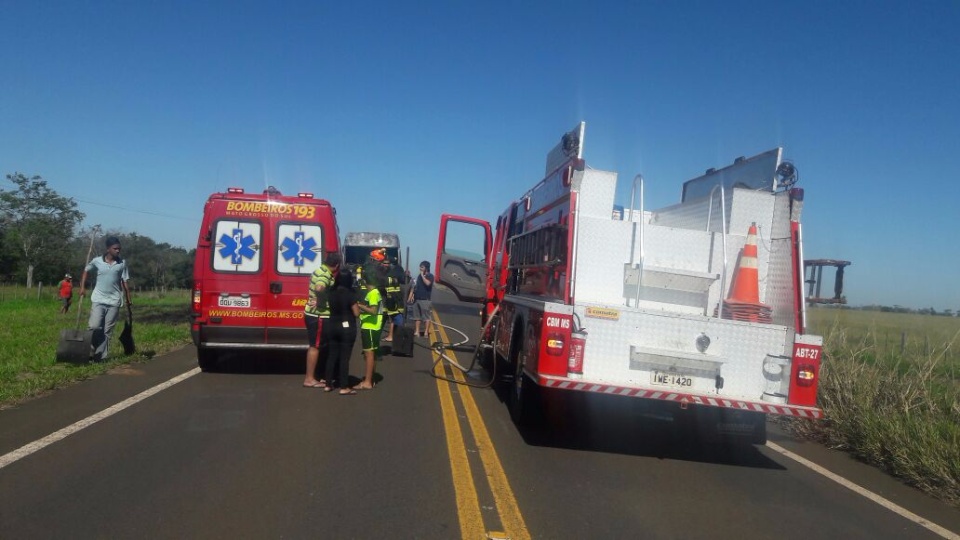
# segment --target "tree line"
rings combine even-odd
[[[953,317],[954,316],[960,316],[960,309],[956,313],[951,309],[944,309],[939,311],[934,308],[921,308],[917,309],[905,307],[897,305],[892,306],[880,305],[869,305],[858,308],[864,310],[887,312],[894,313],[905,313],[925,315]]]
[[[94,226],[85,228],[79,227],[85,216],[79,209],[75,201],[56,192],[39,176],[30,177],[18,172],[6,175],[6,180],[14,186],[7,189],[0,188],[0,283],[23,283],[29,288],[38,283],[56,285],[68,272],[78,281],[83,272],[92,240],[94,256],[104,252],[103,239],[108,236],[116,236],[121,240],[123,257],[129,259],[131,280],[130,285],[136,289],[191,288],[194,251],[158,242],[148,237],[134,233],[122,233],[109,227]]]

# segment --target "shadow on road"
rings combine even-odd
[[[241,351],[225,350],[219,354],[216,372],[221,373],[246,374],[268,374],[287,375],[295,373],[303,373],[305,365],[305,351]]]
[[[434,310],[438,311],[444,315],[455,315],[478,316],[480,307],[476,304],[450,303],[438,302],[434,301],[432,304]]]
[[[535,446],[639,456],[756,468],[783,470],[782,466],[764,456],[757,447],[744,440],[719,438],[714,434],[701,432],[695,425],[675,422],[670,411],[676,404],[584,392],[541,389],[540,410],[534,415],[535,421],[518,430],[526,443]],[[504,406],[509,403],[509,388],[504,384],[496,384],[494,389]]]
[[[303,375],[305,370],[305,351],[278,351],[274,350],[262,351],[223,350],[220,354],[214,373],[252,375],[286,375],[296,374]],[[351,366],[362,366],[362,360],[360,353],[355,346],[351,360]],[[324,378],[324,360],[320,359],[315,377],[320,380]],[[361,378],[351,375],[349,385],[359,384]],[[382,374],[375,372],[374,383],[379,384],[383,378]]]

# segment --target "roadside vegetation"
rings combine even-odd
[[[42,290],[6,286],[0,288],[0,408],[5,408],[25,400],[78,381],[96,376],[120,364],[141,362],[189,343],[189,292],[184,290],[176,290],[163,293],[149,292],[133,292],[134,334],[137,351],[133,355],[125,356],[117,340],[124,323],[120,321],[114,331],[110,360],[103,363],[76,365],[56,362],[56,350],[61,330],[77,328],[78,297],[74,296],[74,304],[67,315],[59,314],[60,304],[53,287]],[[86,328],[86,317],[89,313],[90,306],[88,298],[84,304],[80,322],[81,328]]]
[[[787,421],[792,431],[801,436],[847,452],[944,501],[960,507],[960,318],[859,310],[814,308],[809,311],[811,331],[824,335],[824,354],[819,391],[819,404],[825,412],[825,419],[819,422]]]
[[[0,286],[0,408],[76,381],[97,375],[117,364],[146,359],[189,342],[189,296],[184,290],[160,294],[146,291],[174,291],[191,287],[194,252],[111,226],[92,225],[79,228],[85,217],[74,199],[60,194],[40,176],[17,172],[6,175],[6,182],[0,181],[0,280],[5,284]],[[60,330],[77,327],[76,304],[80,278],[89,259],[103,252],[103,237],[118,236],[123,244],[123,254],[130,262],[131,286],[134,303],[134,335],[138,350],[131,357],[115,356],[109,363],[78,366],[55,363]],[[66,273],[73,275],[75,304],[67,316],[58,313],[57,285]],[[84,315],[89,315],[90,304],[87,299]],[[116,341],[122,326],[122,322],[113,337]],[[123,349],[117,345],[111,354]],[[79,322],[85,328],[86,318]]]

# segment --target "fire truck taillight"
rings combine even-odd
[[[797,385],[801,387],[811,387],[815,382],[816,377],[815,366],[808,364],[802,364],[798,366],[796,379]]]
[[[551,333],[547,336],[546,345],[546,353],[552,356],[559,356],[562,354],[564,345],[563,336],[558,333]]]
[[[812,339],[806,336],[798,336],[798,340],[794,345],[788,401],[790,404],[804,406],[816,406],[817,396],[817,391],[822,352],[822,343],[819,337]]]
[[[305,198],[310,199],[314,198],[314,193],[301,192],[297,194],[299,198]]]
[[[581,377],[583,372],[583,364],[585,345],[586,333],[581,331],[576,331],[571,333],[568,362],[568,377],[575,378]]]
[[[241,188],[233,187],[229,187],[227,191],[228,193],[235,194],[243,194],[245,189]]]

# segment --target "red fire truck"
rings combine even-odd
[[[691,421],[701,429],[765,442],[767,414],[820,418],[823,412],[816,405],[822,338],[806,332],[800,217],[804,192],[795,186],[797,171],[778,148],[706,173],[683,184],[681,202],[657,209],[644,208],[642,175],[634,177],[629,207],[615,206],[617,173],[589,168],[582,157],[584,123],[567,133],[549,153],[544,177],[505,209],[493,228],[484,220],[446,214],[442,216],[436,263],[438,281],[453,290],[461,300],[482,302],[481,346],[493,352],[493,361],[506,366],[511,387],[509,408],[519,426],[541,416],[530,413],[543,406],[542,396],[561,397],[568,391],[593,392],[638,399],[683,423]],[[450,238],[472,228],[484,243],[483,254],[468,256]]]
[[[340,251],[336,212],[328,201],[314,198],[310,192],[286,197],[272,186],[261,194],[247,193],[241,188],[230,188],[224,193],[213,193],[206,202],[195,257],[191,331],[201,369],[206,371],[215,368],[221,352],[227,350],[263,350],[306,349],[307,345],[303,315],[310,275],[322,262],[327,253]]]

